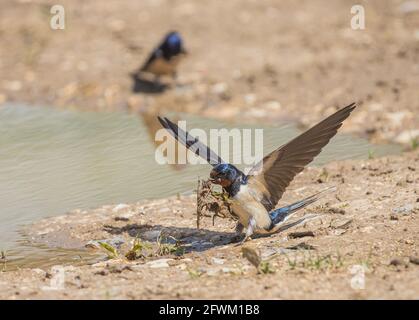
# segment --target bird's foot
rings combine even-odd
[[[251,236],[254,232],[256,226],[256,222],[254,218],[252,217],[249,222],[248,226],[247,226],[245,235],[244,238],[235,246],[240,246],[244,244],[246,241],[251,239]],[[243,229],[243,225],[239,224],[236,225],[236,230],[241,232]],[[238,231],[238,237],[240,233]]]
[[[245,235],[243,239],[239,244],[239,245],[243,245],[247,240],[251,240],[251,236],[252,236],[256,227],[256,222],[254,218],[252,217],[249,222],[248,226],[247,226]]]
[[[251,240],[253,239],[249,236],[244,236],[244,238],[239,242],[235,244],[235,247],[241,246],[247,241]]]

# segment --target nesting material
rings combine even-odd
[[[203,216],[210,217],[212,218],[213,225],[214,225],[216,217],[229,218],[237,220],[237,217],[233,214],[227,193],[223,191],[218,192],[213,189],[214,184],[209,180],[198,180],[197,195],[197,228],[200,229],[200,221]]]

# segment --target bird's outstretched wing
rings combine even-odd
[[[284,145],[275,150],[266,156],[250,170],[248,177],[248,183],[250,188],[254,189],[263,204],[268,211],[272,210],[276,205],[287,187],[296,175],[320,153],[323,147],[327,145],[330,139],[336,134],[342,123],[356,107],[355,102],[338,111]]]
[[[162,118],[158,116],[158,120],[162,125],[174,138],[185,146],[190,150],[204,159],[210,164],[214,166],[221,163],[225,163],[218,155],[207,146],[198,140],[198,139],[182,129],[165,117]]]

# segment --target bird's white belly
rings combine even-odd
[[[257,229],[262,229],[269,228],[271,221],[268,213],[264,206],[253,196],[246,185],[242,185],[239,192],[232,198],[232,208],[234,212],[238,217],[241,224],[245,227],[248,227],[249,221],[252,217],[255,219]]]

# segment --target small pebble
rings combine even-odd
[[[390,265],[395,266],[405,265],[404,264],[404,263],[401,259],[395,258],[390,261]]]
[[[314,231],[304,231],[300,232],[292,232],[288,234],[288,237],[292,239],[306,237],[313,237],[315,236],[313,232]]]
[[[225,259],[215,258],[217,257],[212,257],[211,261],[213,264],[222,265],[223,265],[225,261],[223,260]]]
[[[93,274],[98,275],[100,275],[105,276],[109,274],[110,273],[106,270],[104,269],[102,270],[97,271]]]
[[[392,212],[395,214],[407,214],[411,213],[414,207],[410,204],[405,205],[400,207],[394,208],[393,207]]]
[[[157,260],[154,260],[146,263],[147,266],[151,268],[168,268],[169,266],[168,262],[174,260],[172,259],[161,259]]]
[[[118,205],[114,207],[112,211],[115,213],[119,211],[124,209],[129,208],[129,205],[125,204],[118,204]]]

